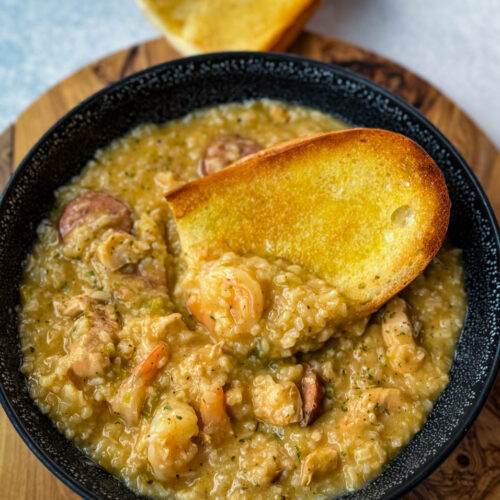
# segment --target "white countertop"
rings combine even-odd
[[[327,0],[306,26],[311,30],[356,44],[388,57],[417,73],[439,88],[455,101],[477,122],[496,144],[500,148],[500,0]],[[109,53],[156,36],[157,32],[147,23],[133,0],[0,0],[0,130],[9,124],[33,100],[43,91],[80,67]]]

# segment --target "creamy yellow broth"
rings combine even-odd
[[[435,401],[448,383],[455,343],[463,323],[466,301],[460,250],[445,245],[423,274],[372,317],[333,325],[331,319],[347,314],[342,297],[329,285],[294,263],[232,254],[229,248],[187,270],[163,194],[201,175],[202,158],[209,143],[222,136],[240,136],[266,147],[295,137],[345,128],[338,120],[312,109],[266,100],[203,109],[163,125],[142,125],[97,153],[80,175],[56,192],[56,207],[38,229],[38,236],[27,263],[21,288],[20,333],[24,357],[23,368],[32,397],[62,433],[109,471],[120,476],[130,488],[155,498],[268,499],[316,498],[323,494],[336,495],[359,488],[382,469],[422,426]],[[73,218],[61,232],[60,216],[71,201],[86,191],[107,193],[128,206],[99,216]]]

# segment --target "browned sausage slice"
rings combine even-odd
[[[302,424],[305,426],[310,425],[318,418],[321,411],[321,405],[324,393],[321,383],[317,375],[309,364],[303,363],[304,372],[301,382],[301,393],[303,405],[303,419]]]
[[[108,194],[101,192],[89,191],[79,195],[70,202],[65,208],[59,220],[58,228],[60,236],[64,240],[67,235],[76,227],[89,222],[103,214],[108,214],[111,218],[112,222],[110,226],[123,231],[128,232],[132,229],[132,215],[128,207],[122,202]]]
[[[243,157],[257,152],[261,150],[262,146],[256,142],[250,139],[237,136],[221,136],[210,143],[206,149],[201,164],[201,171],[204,176],[220,171],[232,163]]]

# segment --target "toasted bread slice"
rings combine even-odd
[[[276,52],[285,52],[290,47],[301,32],[308,21],[323,2],[323,0],[314,0],[308,4],[293,22],[289,24],[289,26],[283,29],[277,36],[275,41],[267,47],[259,50],[268,50]]]
[[[228,50],[283,50],[287,44],[291,43],[302,27],[320,4],[321,0],[174,0],[137,0],[143,11],[151,22],[181,54],[185,55]]]
[[[419,146],[407,137],[383,130],[369,129],[352,129],[296,139],[259,152],[238,161],[229,168],[190,183],[168,193],[166,197],[175,218],[182,248],[188,258],[196,258],[202,247],[211,242],[222,242],[238,253],[284,258],[293,263],[299,264],[324,279],[341,292],[344,297],[356,305],[355,312],[366,313],[374,311],[421,273],[439,249],[447,231],[450,209],[450,201],[443,175],[430,156]]]

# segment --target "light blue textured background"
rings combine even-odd
[[[467,111],[500,147],[500,0],[327,0],[308,25],[310,29],[366,47],[389,57],[415,71],[444,91]],[[84,64],[117,50],[157,35],[156,31],[147,23],[133,0],[0,0],[0,131],[43,91]]]

